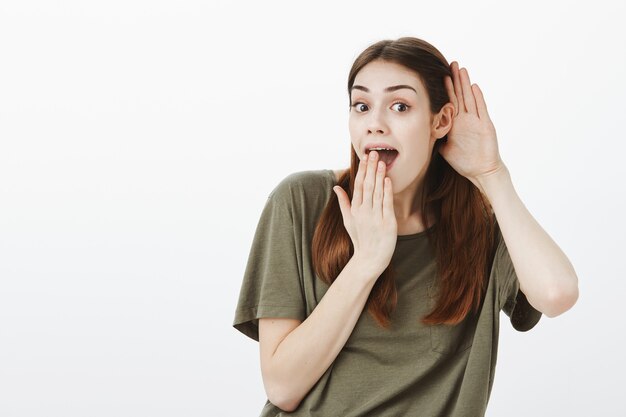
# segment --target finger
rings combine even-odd
[[[459,105],[458,109],[457,114],[461,112],[466,112],[463,97],[463,92],[462,90],[458,67],[458,64],[455,60],[451,65],[452,70],[453,74],[453,81],[455,94]]]
[[[376,168],[378,160],[378,153],[375,151],[370,151],[369,158],[367,166],[367,170],[364,181],[363,192],[363,200],[362,205],[367,207],[372,208],[373,204],[372,199],[374,188],[374,184],[376,172]]]
[[[362,191],[363,183],[367,166],[368,155],[366,153],[360,161],[357,174],[355,180],[353,193],[352,204],[354,206],[360,206],[362,203]]]
[[[472,114],[477,115],[477,111],[476,106],[474,95],[472,91],[469,76],[466,68],[462,68],[460,71],[461,82],[463,93],[464,104],[467,109],[468,113]]]
[[[382,204],[384,191],[383,186],[385,175],[385,171],[386,169],[384,161],[379,161],[377,168],[375,186],[374,194],[373,207],[374,214],[377,218],[382,217]]]
[[[391,216],[395,216],[394,208],[393,203],[393,192],[391,179],[387,176],[384,181],[384,186],[383,209],[383,219],[390,218]]]
[[[449,98],[455,109],[454,117],[458,114],[458,101],[455,93],[453,84],[452,79],[450,76],[445,76],[444,81],[445,86],[448,93]]]
[[[479,118],[485,118],[489,119],[489,115],[487,110],[486,103],[483,96],[482,92],[477,84],[475,84],[472,86],[476,99],[478,114]]]

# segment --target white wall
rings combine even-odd
[[[255,226],[268,193],[288,174],[300,170],[347,167],[349,154],[347,74],[358,53],[375,41],[406,36],[421,37],[436,46],[450,61],[457,60],[481,87],[498,134],[500,153],[527,208],[569,257],[579,277],[580,299],[574,308],[558,318],[544,318],[530,333],[518,333],[503,319],[496,378],[487,416],[626,415],[622,394],[625,378],[623,315],[625,226],[624,220],[626,56],[624,52],[626,5],[618,1],[455,2],[379,1],[295,3],[118,0],[98,3],[78,1],[7,1],[0,8],[0,395],[1,416],[258,416],[265,400],[259,365],[258,344],[230,327]]]

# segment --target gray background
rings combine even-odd
[[[438,2],[394,1],[383,7],[379,1],[294,3],[117,0],[104,2],[64,1],[5,1],[0,4],[0,414],[4,416],[258,416],[266,398],[260,372],[258,344],[230,327],[253,234],[268,193],[286,176],[299,170],[347,168],[349,155],[347,74],[358,53],[377,40],[411,35],[425,39],[469,71],[471,81],[480,85],[497,131],[501,156],[511,172],[516,190],[531,213],[569,257],[579,277],[580,299],[572,309],[556,319],[545,318],[529,333],[518,333],[503,319],[496,377],[487,416],[557,416],[626,415],[622,392],[625,383],[624,336],[625,161],[624,102],[626,95],[625,2]]]

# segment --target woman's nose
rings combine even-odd
[[[386,131],[386,125],[383,116],[380,111],[372,111],[369,118],[368,123],[368,133],[380,133],[384,134]]]

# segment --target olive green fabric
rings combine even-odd
[[[457,326],[424,326],[418,321],[434,307],[435,262],[425,231],[416,234],[399,236],[392,261],[397,273],[398,304],[391,317],[392,327],[388,330],[380,328],[364,307],[351,335],[335,360],[292,413],[285,412],[267,400],[260,413],[262,417],[288,416],[388,416],[471,417],[484,416],[494,380],[498,343],[500,310],[503,310],[516,330],[525,332],[535,326],[542,314],[532,307],[519,289],[519,282],[500,232],[498,234],[499,244],[491,271],[487,291],[479,313],[471,316]],[[332,188],[336,183],[333,170],[315,170],[291,173],[277,185],[269,195],[255,232],[236,308],[233,327],[258,342],[258,317],[281,317],[305,320],[320,302],[329,287],[314,275],[310,253],[313,232],[323,209],[333,193]]]

